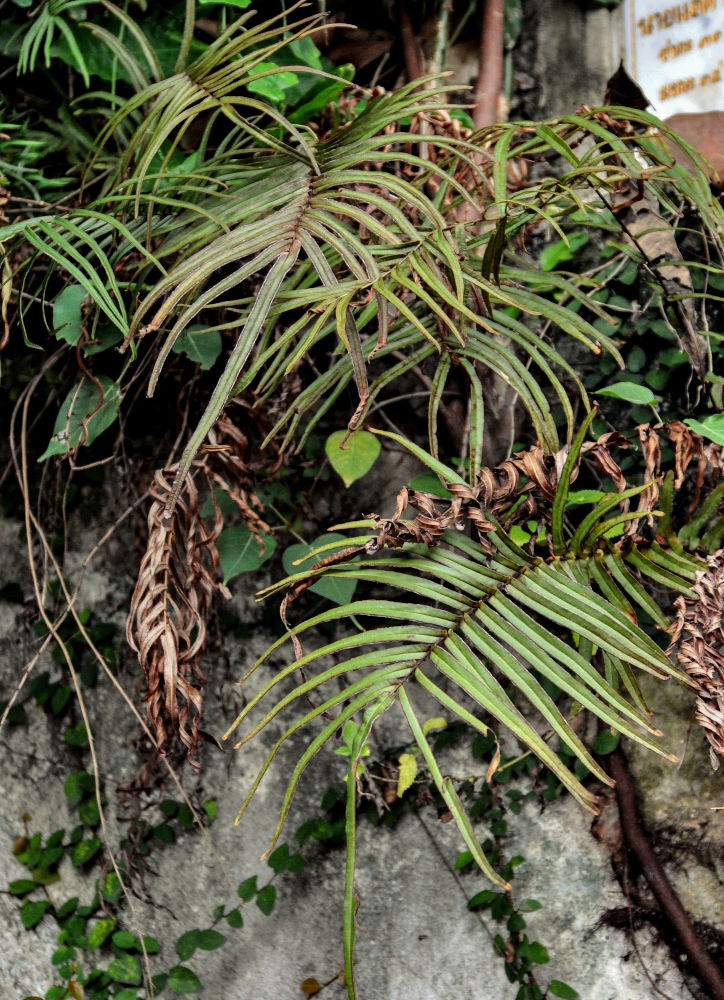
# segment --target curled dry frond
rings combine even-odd
[[[707,569],[698,574],[690,596],[681,596],[676,600],[677,616],[669,631],[672,637],[669,652],[678,646],[677,659],[696,687],[696,720],[703,729],[710,746],[710,759],[713,769],[719,769],[719,758],[724,757],[724,656],[722,652],[724,643],[724,550],[719,550],[707,559]]]
[[[215,590],[229,598],[229,591],[217,577],[219,558],[216,542],[225,522],[219,505],[214,501],[214,524],[209,528],[201,517],[196,479],[200,474],[213,498],[215,489],[222,489],[234,502],[252,533],[268,529],[260,514],[261,503],[250,489],[250,471],[245,462],[249,442],[225,411],[210,434],[210,444],[202,450],[184,480],[179,502],[170,518],[164,518],[164,511],[179,464],[157,471],[150,492],[153,499],[148,515],[148,541],[133,596],[127,626],[127,641],[138,657],[147,681],[147,715],[154,728],[158,750],[163,754],[176,733],[187,749],[188,762],[197,770],[199,766],[194,756],[199,739],[213,739],[199,729],[203,703],[201,689],[207,680],[199,665],[207,640],[207,622]]]

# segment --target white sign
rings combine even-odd
[[[625,68],[651,102],[655,113],[663,119],[680,112],[700,112],[724,109],[724,0],[691,0],[687,2],[671,3],[664,0],[625,0],[626,43],[627,57]]]

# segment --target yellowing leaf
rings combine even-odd
[[[340,430],[333,433],[328,437],[325,446],[325,452],[333,468],[342,479],[347,487],[367,473],[378,457],[380,450],[380,442],[375,436],[366,431],[356,431],[350,436],[343,450],[340,446],[348,431]]]
[[[447,727],[447,722],[445,718],[441,717],[434,717],[429,719],[423,724],[422,729],[424,735],[427,735],[430,731],[443,729]]]
[[[321,991],[322,986],[315,978],[311,977],[306,979],[301,983],[300,988],[303,993],[308,996],[314,995]]]
[[[401,797],[412,784],[417,774],[418,767],[416,755],[409,753],[402,753],[399,758],[399,774],[397,788],[397,796]]]

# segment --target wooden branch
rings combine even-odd
[[[423,76],[423,72],[420,52],[414,30],[405,0],[398,0],[398,22],[404,57],[406,78],[409,83]]]
[[[626,757],[619,746],[607,759],[609,773],[616,783],[615,788],[622,829],[626,845],[635,857],[664,914],[671,924],[689,958],[697,976],[712,1000],[724,1000],[724,975],[711,958],[667,877],[648,840],[642,825],[636,797],[636,790]]]
[[[474,106],[472,115],[475,128],[479,129],[498,121],[498,104],[503,82],[504,10],[506,0],[483,0],[483,9],[480,39],[479,62],[479,72],[474,93]]]

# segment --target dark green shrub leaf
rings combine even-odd
[[[81,841],[74,846],[71,852],[71,861],[74,866],[78,867],[87,863],[97,854],[101,847],[101,842],[99,838],[89,838],[91,839]]]
[[[181,806],[178,811],[177,818],[179,825],[186,829],[190,829],[193,827],[194,819],[193,813],[188,806]]]
[[[140,985],[142,977],[141,966],[138,958],[129,954],[127,954],[114,959],[108,966],[107,973],[114,981],[132,985]]]
[[[60,965],[72,959],[76,956],[76,948],[65,946],[61,946],[53,953],[51,961],[53,965]]]
[[[592,745],[593,752],[599,755],[605,755],[609,754],[617,747],[620,740],[620,733],[609,730],[602,730],[595,738]]]
[[[175,835],[173,829],[167,824],[163,823],[155,827],[153,832],[155,837],[162,842],[169,843],[173,843],[175,840]]]
[[[35,881],[30,879],[19,879],[9,883],[9,890],[11,894],[21,896],[33,891],[36,887]]]
[[[490,904],[492,901],[498,894],[491,890],[486,889],[479,892],[470,899],[467,905],[469,909],[473,909]]]
[[[98,803],[94,798],[82,804],[78,807],[78,812],[79,818],[85,825],[93,827],[99,823],[100,817]]]
[[[544,964],[549,962],[549,956],[545,947],[538,942],[530,942],[528,946],[528,957],[537,964]]]
[[[84,792],[94,790],[94,781],[92,776],[88,772],[82,771],[81,772],[71,773],[67,778],[64,784],[65,795],[72,804],[79,804],[83,796]]]
[[[175,948],[177,954],[182,961],[191,957],[200,945],[200,938],[201,932],[196,928],[185,933],[176,941]]]
[[[325,445],[325,451],[332,467],[342,479],[346,487],[365,475],[375,462],[380,452],[380,441],[376,436],[366,431],[356,431],[350,436],[344,449],[340,448],[341,441],[347,436],[347,430],[341,430],[332,433],[327,439]]]
[[[243,918],[240,910],[237,908],[231,910],[226,916],[226,920],[229,926],[236,929],[243,927]]]
[[[174,817],[177,813],[179,808],[179,803],[173,800],[164,800],[160,803],[159,808],[162,814],[167,817],[170,818]]]
[[[224,575],[224,582],[228,583],[235,575],[257,569],[272,555],[276,547],[276,539],[270,535],[261,534],[261,546],[258,539],[245,526],[239,526],[226,529],[220,533],[217,543],[221,568]]]
[[[183,966],[177,966],[170,968],[168,976],[168,986],[177,992],[182,993],[191,993],[200,992],[202,988],[202,983],[193,971]]]
[[[112,943],[121,950],[128,950],[137,947],[137,940],[133,934],[125,930],[121,930],[114,933],[112,937]]]
[[[227,940],[226,936],[213,929],[207,929],[200,931],[198,947],[204,950],[214,950],[222,945]]]
[[[579,993],[567,984],[557,980],[551,980],[548,985],[548,989],[554,996],[568,1000],[575,1000],[579,997]]]
[[[114,903],[118,901],[123,893],[123,889],[120,881],[114,870],[106,874],[102,881],[100,888],[101,895],[106,901]]]
[[[88,947],[92,949],[100,946],[109,936],[113,931],[116,925],[115,919],[103,918],[96,922],[88,934]]]
[[[533,912],[538,910],[542,908],[542,904],[538,901],[534,899],[525,899],[519,908],[521,912]]]
[[[81,721],[76,726],[67,728],[64,733],[64,737],[67,743],[72,746],[83,747],[88,746],[88,737],[85,724]]]
[[[267,864],[278,874],[286,869],[289,856],[289,850],[287,845],[284,844],[274,850],[267,860]]]
[[[137,1000],[137,990],[134,988],[128,988],[122,990],[114,995],[113,1000]]]
[[[51,699],[51,709],[54,714],[61,714],[67,705],[71,695],[71,688],[67,685],[60,685],[54,692]]]
[[[248,902],[253,898],[257,891],[256,882],[257,884],[257,876],[252,876],[241,883],[238,888],[238,894],[243,901]]]
[[[40,921],[45,913],[50,908],[51,904],[48,900],[41,900],[35,901],[25,900],[21,909],[20,914],[23,925],[26,929],[30,929],[36,926]]]
[[[276,889],[272,884],[268,884],[258,891],[256,898],[256,904],[264,915],[269,916],[274,908],[276,896]]]
[[[75,910],[79,901],[79,897],[70,898],[57,909],[56,916],[59,921],[69,917]]]
[[[143,941],[145,948],[147,954],[151,955],[160,953],[161,949],[160,944],[156,938],[148,935],[143,935]],[[140,951],[140,945],[137,940],[136,946]]]

